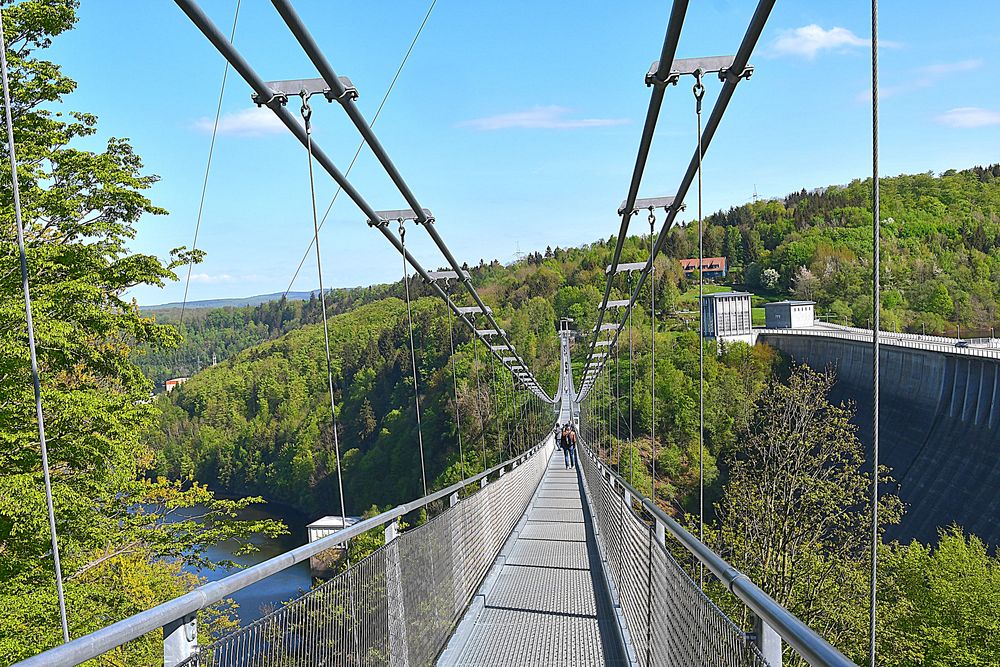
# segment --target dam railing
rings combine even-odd
[[[1000,360],[1000,342],[995,339],[961,339],[917,334],[880,331],[879,338],[881,344],[910,348],[933,352],[994,359]],[[804,336],[832,338],[871,343],[873,332],[869,329],[829,325],[811,328],[761,328],[754,331],[759,335]]]
[[[753,583],[607,466],[586,442],[580,450],[581,466],[595,517],[596,530],[605,561],[606,574],[613,583],[635,655],[641,667],[672,664],[780,667],[784,643],[814,667],[857,667],[851,661]],[[755,619],[753,630],[746,634],[710,599],[673,556],[673,546],[682,547],[748,609]],[[673,541],[668,547],[667,534]]]
[[[168,667],[304,664],[320,665],[411,666],[430,664],[447,640],[457,620],[527,506],[543,474],[555,442],[551,434],[535,447],[479,474],[219,580],[198,587],[184,595],[18,663],[18,667],[73,666],[98,657],[148,633],[163,629],[164,665]],[[386,544],[323,584],[251,624],[205,646],[198,647],[198,612],[257,582],[330,549],[347,547],[349,541],[375,529],[383,529]],[[422,525],[400,533],[399,521],[404,516],[423,509],[429,513],[446,502],[448,506]]]

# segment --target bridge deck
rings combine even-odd
[[[562,451],[556,450],[530,505],[480,592],[481,604],[473,603],[456,632],[457,645],[449,647],[439,664],[467,667],[487,665],[555,665],[561,666],[625,665],[612,605],[607,595],[589,510],[583,500],[583,488],[576,469],[565,469]]]

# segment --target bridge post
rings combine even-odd
[[[197,614],[191,614],[174,620],[166,624],[163,629],[163,645],[164,667],[175,667],[193,656],[197,649]]]
[[[779,634],[759,617],[754,614],[753,639],[764,659],[770,667],[781,667],[782,663],[782,640]]]
[[[408,667],[408,650],[407,629],[400,558],[397,539],[399,535],[398,520],[395,519],[384,527],[386,563],[386,580],[388,615],[389,655],[389,667]]]

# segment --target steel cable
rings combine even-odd
[[[192,252],[196,251],[209,179],[210,172],[221,114],[225,90],[230,64],[228,59],[225,63],[211,137],[209,150],[196,219],[196,226],[192,246]],[[183,325],[194,260],[187,264],[187,272],[180,316],[180,324]],[[237,0],[234,15],[230,39],[230,43],[234,42],[241,3],[241,0]]]
[[[453,315],[452,310],[446,306],[445,308],[448,313],[451,357],[451,361],[453,380],[455,407],[456,428],[460,453],[461,469],[462,479],[466,479],[463,442],[462,438],[457,376],[455,354]]]
[[[0,10],[0,68],[2,76],[5,116],[11,173],[18,247],[25,306],[26,325],[38,432],[47,511],[62,635],[64,643],[69,641],[68,621],[64,593],[49,462],[41,393],[40,374],[37,358],[24,233],[17,164],[6,51],[7,45],[2,25],[2,10]]]
[[[409,281],[407,263],[405,255],[405,223],[400,219],[399,224],[399,239],[404,252],[402,256],[403,277],[407,316],[413,385],[414,385],[414,400],[422,483],[424,496],[428,494],[422,433],[421,414],[419,398],[419,390],[418,375],[415,355],[414,332]]]
[[[425,15],[378,106],[370,124],[374,126],[378,119],[404,67],[414,48],[417,41],[426,25],[437,0],[432,0]],[[311,248],[311,240],[285,292],[286,297],[290,291],[302,268]],[[336,201],[343,189],[338,186],[319,224],[320,230],[323,227]],[[349,176],[367,141],[361,140],[345,172],[345,177]]]
[[[880,296],[880,195],[879,172],[879,101],[878,78],[878,0],[872,0],[871,11],[872,34],[871,41],[872,71],[872,157],[873,179],[872,189],[873,199],[873,327],[872,338],[873,370],[872,480],[871,493],[872,497],[869,626],[869,666],[875,667],[876,657],[877,583],[879,532],[878,504],[879,462],[879,402],[880,380],[879,365],[880,343],[879,338],[881,301]]]
[[[699,540],[704,542],[704,407],[704,338],[705,328],[704,315],[705,311],[704,300],[704,250],[702,184],[703,173],[702,168],[703,153],[702,146],[702,102],[705,92],[702,80],[703,73],[700,69],[695,72],[696,82],[693,89],[696,105],[696,134],[698,163],[697,172],[697,186],[699,270],[699,333],[698,337],[699,347]],[[699,562],[699,586],[704,589],[704,566]]]

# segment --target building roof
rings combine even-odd
[[[701,266],[703,271],[717,271],[725,269],[727,261],[725,257],[702,258]],[[698,270],[698,258],[691,258],[689,259],[683,259],[679,260],[684,271],[691,271]]]
[[[728,291],[726,292],[718,292],[702,295],[706,298],[736,297],[751,296],[749,292]]]
[[[812,301],[798,300],[783,300],[781,301],[764,303],[764,307],[780,305],[815,305],[816,302]]]

